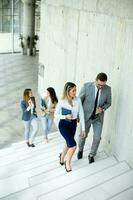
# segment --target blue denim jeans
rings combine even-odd
[[[25,134],[24,132],[25,136],[25,140],[28,141],[30,139],[32,141],[33,141],[36,135],[38,128],[37,118],[34,116],[33,115],[29,121],[22,121],[24,122]],[[30,135],[30,129],[32,126],[32,131]]]
[[[41,118],[42,125],[43,129],[44,137],[46,140],[48,137],[48,133],[49,133],[53,122],[53,118],[50,116],[52,115],[46,114],[42,117]]]

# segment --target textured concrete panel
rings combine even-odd
[[[131,143],[133,140],[133,132],[132,117],[133,113],[132,108],[133,105],[132,100],[132,93],[129,91],[132,84],[133,64],[133,50],[132,46],[133,42],[133,0],[111,0],[113,1],[105,0],[93,0],[95,1],[87,0],[79,1],[74,7],[75,1],[61,1],[57,1],[55,7],[55,1],[47,1],[42,6],[45,11],[42,15],[41,40],[45,44],[44,46],[40,45],[40,55],[39,59],[46,67],[44,78],[44,85],[47,86],[51,85],[55,87],[58,95],[61,95],[64,83],[69,80],[76,82],[79,91],[84,82],[96,80],[95,79],[96,74],[102,71],[106,72],[108,75],[108,83],[112,88],[112,96],[113,100],[112,107],[105,113],[105,120],[102,138],[102,144],[107,152],[112,152],[121,160],[126,159],[133,166],[133,161],[131,153],[133,151],[133,147]]]

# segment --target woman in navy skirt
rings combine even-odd
[[[55,119],[56,117],[59,121],[58,127],[60,131],[61,134],[65,140],[66,143],[63,149],[62,153],[60,153],[60,163],[61,165],[65,164],[65,168],[67,172],[68,172],[72,171],[71,164],[71,160],[74,153],[76,149],[76,142],[74,138],[75,136],[78,118],[80,121],[81,126],[82,134],[81,132],[81,137],[84,137],[85,135],[85,129],[84,114],[80,98],[76,97],[76,86],[75,84],[71,82],[67,82],[64,87],[64,90],[62,100],[59,101],[56,108],[55,113]],[[66,156],[66,160],[65,158]],[[65,159],[65,163],[64,161]]]

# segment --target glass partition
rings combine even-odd
[[[21,51],[20,42],[20,34],[22,34],[23,30],[22,31],[23,23],[23,4],[21,0],[0,0],[0,53],[20,52]],[[40,0],[36,0],[35,15],[35,35],[36,33],[39,37],[40,25]],[[39,49],[39,41],[37,41],[37,49]]]
[[[22,0],[0,0],[0,53],[16,52],[20,51],[20,47],[19,45],[20,41],[19,40],[19,36],[21,32],[21,27],[22,21],[21,17],[23,14],[23,3],[20,1]]]

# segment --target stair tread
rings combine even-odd
[[[85,191],[80,194],[75,195],[75,196],[70,198],[70,200],[82,200],[80,199],[87,200],[87,199],[91,200],[95,199],[96,200],[103,200],[110,199],[117,200],[117,198],[116,197],[112,198],[111,197],[120,193],[122,192],[123,193],[119,195],[118,195],[119,199],[121,200],[122,200],[122,198],[119,197],[127,197],[128,191],[124,192],[123,191],[127,190],[128,188],[133,187],[133,174],[133,170],[126,173],[121,175],[121,176],[116,177],[111,180],[96,187],[87,191]],[[126,200],[130,200],[127,198],[123,198],[123,200],[128,199]],[[132,195],[133,193],[133,188],[132,189]],[[130,195],[130,192],[129,193]]]
[[[1,198],[12,193],[16,192],[29,187],[29,185],[28,181],[27,176],[26,177],[23,173],[22,175],[18,174],[20,175],[16,175],[3,180],[0,180],[0,198]]]
[[[126,163],[120,163],[116,165],[103,170],[92,175],[87,177],[87,176],[83,179],[77,180],[77,181],[73,183],[72,179],[71,182],[67,185],[64,186],[66,187],[61,187],[61,188],[51,192],[50,193],[45,195],[45,194],[40,197],[39,200],[44,200],[42,199],[49,200],[50,200],[54,198],[54,196],[58,196],[58,198],[63,200],[69,198],[74,195],[79,193],[87,189],[89,189],[106,181],[112,179],[112,178],[117,176],[128,171],[129,169],[129,168]]]
[[[102,173],[102,177],[104,173],[104,170],[107,177],[109,173],[111,175],[111,170],[110,166],[115,165],[116,165],[112,167],[115,168],[119,168],[115,171],[117,171],[117,173],[114,172],[113,177],[115,173],[116,175],[122,171],[128,170],[127,169],[127,163],[122,169],[119,167],[117,167],[116,163],[118,163],[117,162],[114,157],[109,157],[109,158],[102,160],[91,165],[88,165],[80,169],[76,170],[69,174],[65,172],[66,173],[62,176],[59,176],[57,180],[57,178],[55,178],[49,181],[41,183],[41,184],[33,186],[22,191],[18,192],[15,193],[9,196],[4,198],[5,199],[11,200],[13,199],[17,200],[17,199],[21,200],[22,199],[30,199],[35,200],[37,196],[39,196],[45,193],[47,193],[65,186],[66,185],[70,184],[71,182],[75,182],[74,185],[79,179],[82,183],[83,180],[80,180],[87,176],[89,177],[88,181],[89,180],[91,175],[92,177],[97,175],[97,177],[99,173]],[[61,169],[59,170],[64,170],[61,166]],[[123,164],[118,164],[118,166],[121,165]],[[110,171],[109,172],[108,174],[106,171]],[[98,176],[97,179],[99,180]],[[106,170],[104,169],[107,168]]]
[[[39,200],[54,200],[56,195],[60,200],[67,199],[78,200],[82,199],[97,200],[104,200],[112,198],[112,200],[117,200],[115,195],[120,199],[119,195],[123,195],[121,200],[124,200],[124,196],[127,195],[131,196],[132,190],[128,191],[128,188],[133,186],[133,172],[127,164],[126,162],[118,162],[113,156],[107,157],[107,155],[103,152],[101,146],[95,158],[96,162],[90,165],[88,163],[88,156],[90,148],[91,140],[87,138],[87,139],[84,151],[84,156],[82,160],[77,160],[77,151],[75,154],[72,161],[73,170],[71,173],[67,173],[64,168],[64,166],[59,166],[59,160],[58,156],[64,142],[58,131],[49,135],[50,141],[47,145],[43,143],[43,136],[38,136],[35,142],[37,147],[33,148],[27,148],[24,141],[14,144],[10,147],[0,150],[0,198],[4,200],[22,200],[26,199]],[[123,194],[117,194],[120,192]],[[118,185],[117,188],[114,186]],[[97,196],[98,192],[100,194]],[[128,180],[128,184],[126,183]],[[127,189],[127,191],[123,191]]]
[[[38,153],[38,154],[36,157],[33,153],[33,156],[29,158],[26,158],[21,160],[17,159],[14,161],[10,163],[6,163],[5,165],[0,166],[0,178],[2,178],[10,176],[14,173],[20,173],[20,172],[29,170],[44,165],[53,161],[56,161],[58,158],[58,156],[61,148],[57,143],[58,147],[55,146],[54,149],[51,149],[48,151],[45,150],[41,152],[41,154]],[[87,146],[86,144],[84,153],[89,154],[88,144]],[[74,156],[76,157],[76,153]],[[99,154],[99,151],[98,152]]]
[[[51,178],[55,178],[61,175],[65,174],[64,166],[62,166],[63,170],[60,169],[59,163],[55,163],[57,166],[58,164],[58,167],[53,169],[53,170],[50,171],[50,165],[49,168],[48,173],[49,173],[47,176],[46,171],[44,172],[31,177],[30,179],[29,177],[29,181],[30,185],[33,185],[38,184],[44,181],[46,182],[47,181],[53,179]],[[86,152],[86,157],[84,154],[84,159],[78,161],[76,157],[75,158],[74,160],[73,158],[73,170],[76,170],[81,168],[85,166],[88,166],[88,160],[87,155],[88,157],[88,152]],[[98,153],[96,157],[96,162],[103,159],[107,157],[107,155],[103,152],[99,153]]]
[[[130,188],[118,195],[110,199],[111,200],[133,200],[133,187],[131,188]]]

